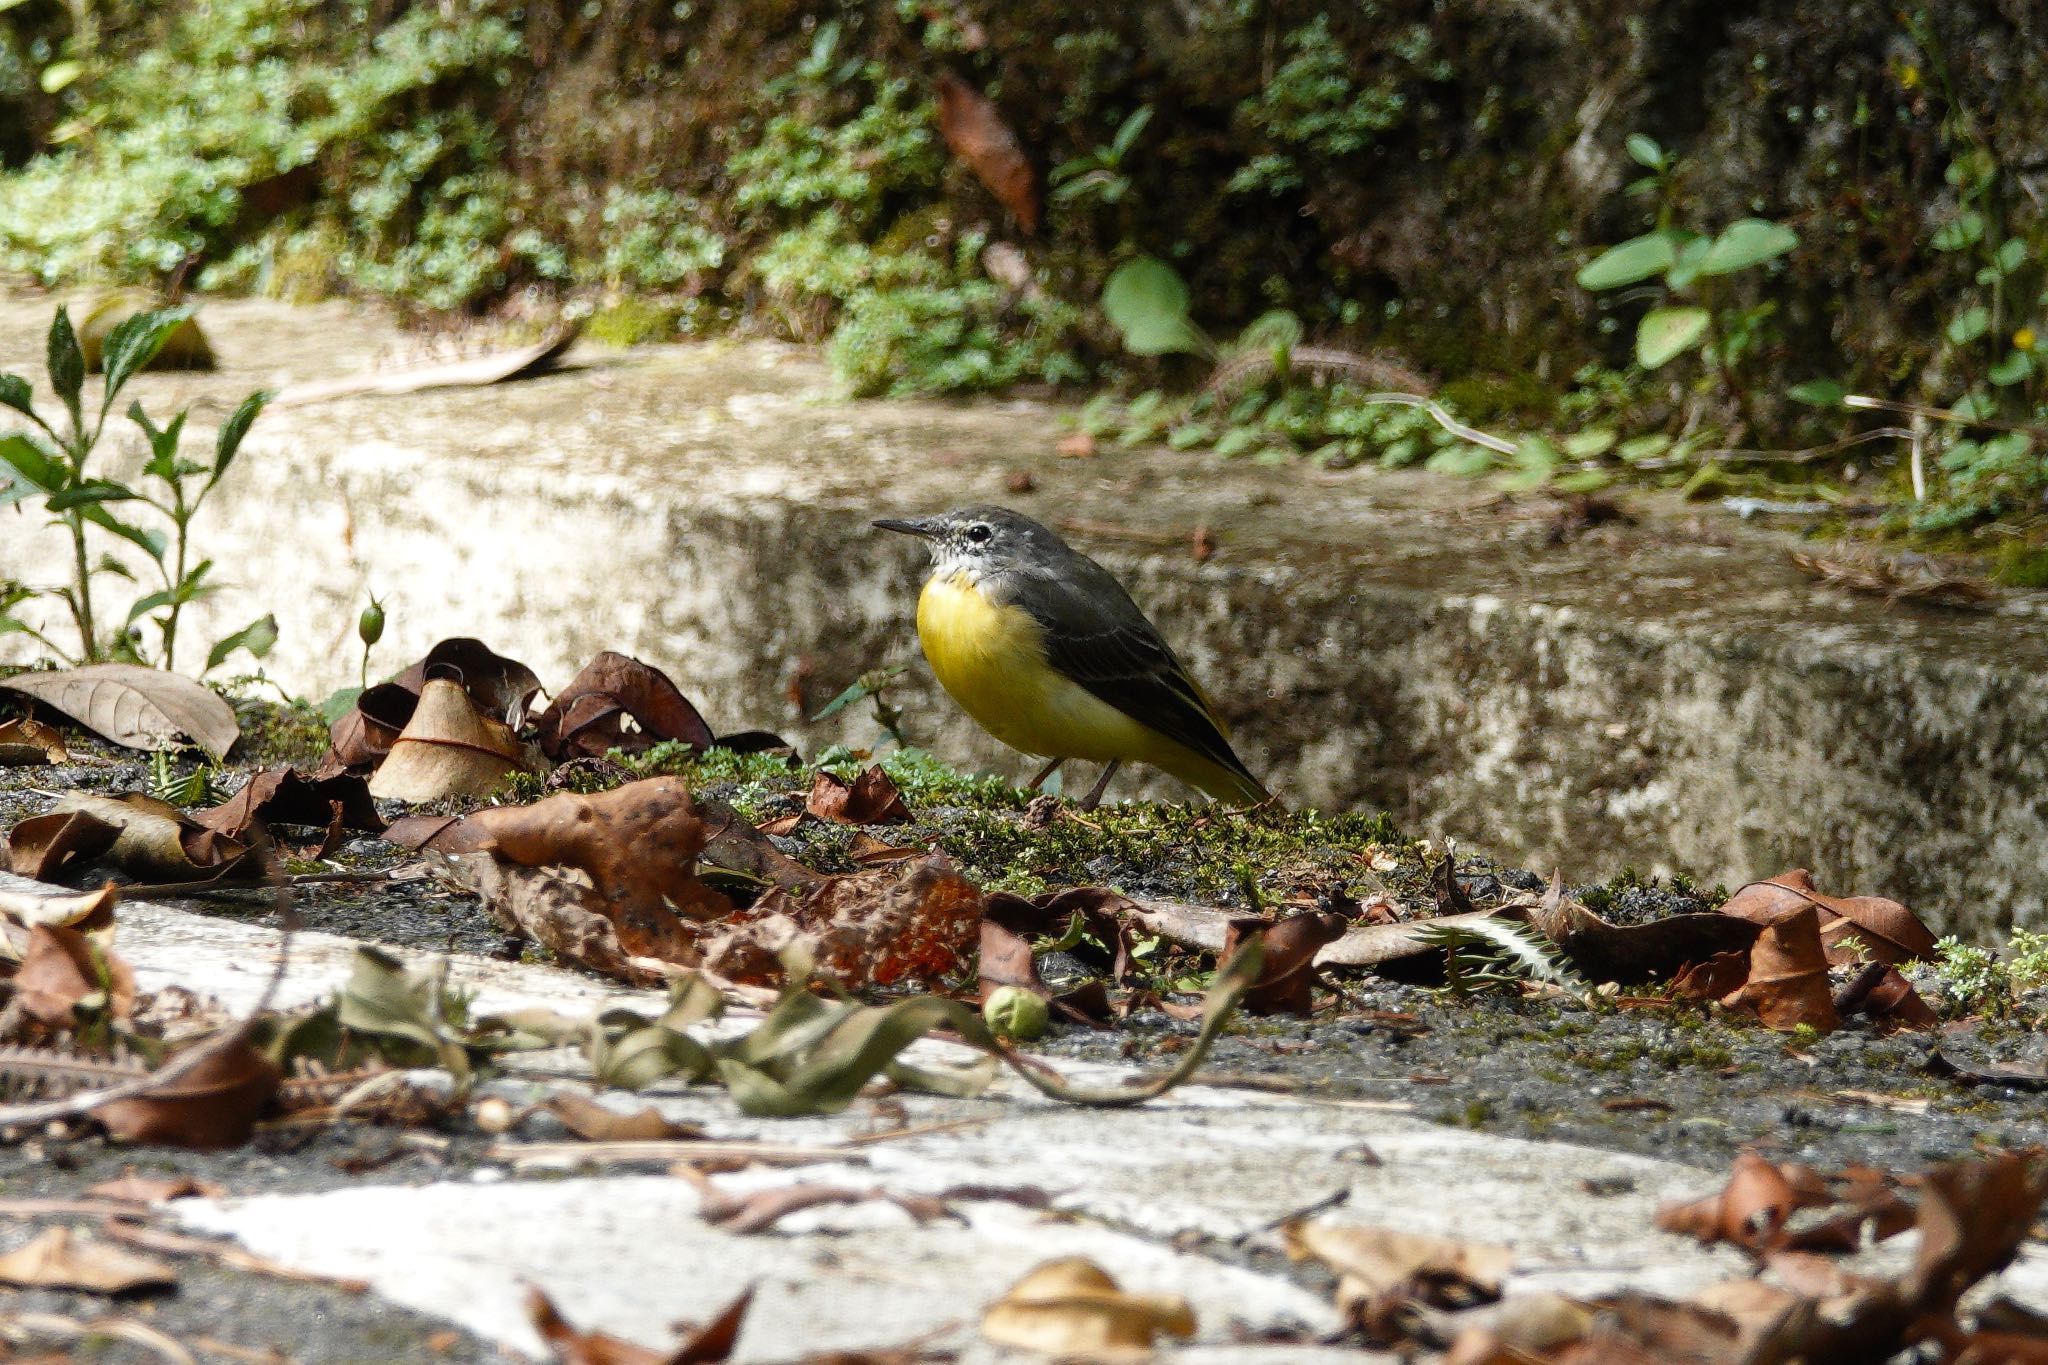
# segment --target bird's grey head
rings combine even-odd
[[[976,505],[918,519],[881,519],[872,523],[879,528],[925,538],[932,556],[935,575],[947,576],[963,573],[977,580],[1029,567],[1049,567],[1072,552],[1054,532],[1037,522],[1010,509],[992,505]]]

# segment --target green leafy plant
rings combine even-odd
[[[1609,248],[1579,269],[1576,283],[1592,292],[1607,292],[1659,279],[1664,297],[1638,320],[1634,348],[1637,364],[1653,371],[1684,355],[1702,353],[1751,427],[1746,388],[1739,377],[1742,364],[1767,339],[1767,324],[1777,310],[1774,300],[1743,306],[1727,292],[1724,282],[1785,255],[1799,246],[1799,235],[1786,225],[1759,218],[1742,218],[1711,234],[1673,223],[1674,201],[1669,189],[1679,163],[1653,140],[1638,133],[1627,140],[1630,156],[1652,173],[1630,186],[1635,192],[1662,194],[1658,225],[1652,231]]]
[[[1962,943],[1956,936],[1945,936],[1937,940],[1934,968],[1944,988],[1946,1012],[1954,1016],[1981,1014],[2002,1015],[2010,1009],[2014,993],[2011,973],[1992,950]]]
[[[0,632],[24,632],[67,661],[143,656],[134,627],[148,619],[160,630],[160,665],[174,668],[180,616],[187,604],[212,592],[210,559],[192,560],[192,520],[233,463],[244,438],[270,395],[260,391],[247,397],[220,427],[210,464],[187,460],[178,449],[188,413],[183,411],[159,428],[136,402],[126,412],[147,438],[150,452],[140,487],[95,475],[90,467],[117,396],[191,314],[183,307],[138,313],[112,329],[103,350],[104,377],[95,411],[88,415],[84,359],[66,309],[59,307],[47,335],[47,359],[51,386],[63,409],[62,426],[33,406],[31,385],[18,375],[0,374],[0,404],[28,418],[32,428],[0,437],[0,465],[13,472],[0,491],[0,506],[34,499],[69,535],[72,551],[71,582],[42,591],[17,584],[0,597]],[[133,578],[126,566],[108,553],[93,559],[94,541],[109,535],[144,552],[162,586],[134,599],[119,630],[107,631],[95,608],[94,579],[106,576]],[[12,610],[37,596],[55,597],[67,608],[78,635],[77,652],[66,651]],[[212,668],[239,647],[261,658],[275,641],[275,622],[267,617],[216,644],[207,663]],[[147,508],[169,523],[170,534],[124,519],[129,504]]]
[[[863,700],[872,701],[876,719],[890,739],[899,747],[911,747],[901,727],[903,715],[902,708],[889,699],[887,690],[908,671],[908,665],[896,665],[869,670],[820,709],[810,720],[817,723]]]
[[[1130,192],[1133,182],[1124,169],[1125,163],[1153,115],[1150,105],[1142,105],[1123,121],[1108,144],[1098,146],[1088,153],[1063,163],[1050,173],[1054,200],[1081,203],[1092,201],[1115,206]]]

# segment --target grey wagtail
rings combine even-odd
[[[1107,764],[1081,808],[1094,809],[1119,766],[1130,760],[1157,767],[1221,800],[1247,805],[1268,800],[1268,793],[1235,754],[1210,700],[1113,575],[1038,522],[1001,506],[975,506],[921,519],[878,519],[873,526],[924,538],[934,563],[918,603],[917,626],[923,651],[940,683],[971,717],[1007,746],[1050,760],[1029,785],[1035,790],[1068,758]]]

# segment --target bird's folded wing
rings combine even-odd
[[[1176,656],[1134,606],[1129,607],[1129,619],[1092,601],[1078,611],[1068,602],[1057,623],[1040,618],[1045,631],[1047,653],[1054,668],[1109,705],[1228,770],[1252,780],[1229,743],[1205,696]]]

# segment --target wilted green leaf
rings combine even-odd
[[[1577,283],[1584,289],[1600,291],[1638,282],[1663,272],[1673,264],[1675,257],[1673,234],[1659,231],[1635,238],[1610,248],[1581,268],[1576,277]]]
[[[1646,369],[1656,369],[1698,344],[1705,334],[1711,318],[1706,309],[1692,306],[1656,308],[1645,315],[1639,325],[1636,340],[1637,361]]]
[[[336,1001],[338,1022],[348,1030],[385,1040],[387,1056],[396,1063],[437,1065],[449,1071],[459,1085],[466,1084],[470,1074],[468,1051],[459,1032],[449,1020],[445,984],[446,962],[438,961],[422,972],[409,972],[401,961],[377,948],[363,946],[356,949],[351,974]]]
[[[1104,312],[1122,336],[1125,347],[1135,354],[1148,356],[1201,350],[1200,339],[1188,316],[1189,296],[1185,283],[1172,266],[1153,256],[1140,256],[1117,268],[1107,280],[1101,299]]]
[[[1763,219],[1749,218],[1732,223],[1716,236],[1699,268],[1699,273],[1711,276],[1724,275],[1760,264],[1787,253],[1798,245],[1799,237],[1792,229]]]

